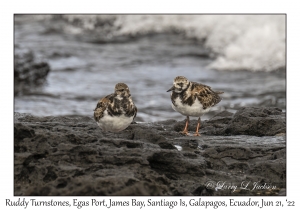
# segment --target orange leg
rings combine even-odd
[[[187,116],[186,123],[184,130],[181,132],[179,132],[185,135],[188,135],[188,130],[189,120],[189,116]]]
[[[199,132],[201,120],[200,121],[200,117],[199,116],[198,121],[196,131],[194,135],[195,136],[200,136]]]

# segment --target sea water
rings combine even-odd
[[[208,119],[214,114],[223,110],[235,112],[239,107],[252,105],[265,106],[276,106],[285,110],[285,15],[279,15],[36,15],[15,16],[15,44],[33,51],[37,59],[43,60],[49,63],[51,69],[45,85],[29,94],[15,97],[15,112],[28,113],[40,116],[51,115],[83,115],[92,116],[98,99],[113,92],[115,83],[124,82],[129,86],[134,101],[138,109],[137,121],[153,121],[169,119],[182,120],[184,117],[172,109],[169,95],[166,91],[171,87],[173,78],[180,75],[185,76],[192,81],[203,83],[210,86],[215,90],[224,91],[223,100],[206,115],[202,119]]]

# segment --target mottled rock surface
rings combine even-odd
[[[208,121],[202,122],[202,132],[207,135],[220,135],[224,136],[229,135],[241,135],[264,136],[273,136],[282,133],[286,133],[286,118],[285,113],[283,113],[281,109],[274,107],[243,107],[234,114],[227,111],[224,111],[216,115]],[[176,131],[180,131],[184,125],[184,122],[178,122],[174,127]],[[193,131],[196,129],[197,121],[192,121],[190,126]]]
[[[178,131],[183,129],[184,121],[180,122],[169,120],[151,123],[140,123],[132,124],[125,130],[116,134],[102,132],[91,117],[37,117],[27,114],[15,113],[14,134],[14,192],[15,196],[24,195],[198,195],[276,195],[280,192],[285,192],[286,184],[286,155],[285,116],[278,108],[268,108],[246,107],[233,114],[225,111],[214,116],[211,120],[202,122],[201,137],[187,136],[182,136]],[[253,189],[255,184],[276,186],[276,189]],[[247,183],[250,190],[240,189],[241,183]],[[192,134],[196,125],[196,120],[193,120],[190,129]],[[226,185],[238,186],[236,190],[225,189]],[[222,189],[216,188],[218,183],[224,184]]]

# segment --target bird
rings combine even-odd
[[[199,132],[201,120],[200,119],[202,115],[210,111],[211,108],[217,104],[222,100],[219,95],[225,92],[220,91],[215,91],[211,89],[211,87],[206,85],[195,82],[189,81],[186,77],[182,76],[178,76],[174,78],[173,85],[167,92],[172,91],[170,95],[172,103],[172,108],[176,111],[187,117],[186,122],[184,129],[181,133],[188,136],[188,132],[189,118],[190,116],[194,117],[198,117],[198,121],[196,131],[194,136],[200,136]]]
[[[104,97],[99,100],[94,111],[94,118],[101,130],[105,132],[115,132],[113,133],[119,132],[127,128],[133,121],[137,114],[137,108],[134,103],[131,96],[129,88],[125,83],[116,83],[114,93],[111,94]]]

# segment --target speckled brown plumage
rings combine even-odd
[[[172,91],[171,96],[172,106],[174,110],[186,116],[187,116],[187,120],[185,128],[183,132],[185,134],[187,134],[187,130],[189,118],[189,116],[193,116],[198,117],[198,123],[196,133],[196,135],[200,135],[197,130],[200,128],[200,118],[203,114],[207,113],[210,109],[221,101],[221,97],[218,95],[224,92],[216,91],[212,90],[209,86],[195,82],[191,82],[183,76],[179,76],[174,78],[173,86],[167,91]]]
[[[190,106],[194,103],[196,98],[198,99],[203,106],[203,109],[206,109],[207,107],[211,107],[217,104],[221,101],[221,97],[218,95],[223,93],[225,92],[213,91],[209,86],[201,84],[194,82],[190,82],[189,86],[188,84],[188,89],[185,90],[180,93],[173,92],[171,96],[172,103],[175,105],[175,100],[178,96],[181,99],[183,104],[187,104]]]
[[[105,110],[106,110],[110,100],[109,101],[108,96],[105,97],[99,100],[94,111],[94,119],[97,121],[99,121],[103,116]]]
[[[101,129],[106,130],[112,131],[119,130],[112,127],[117,124],[122,124],[124,121],[124,126],[129,123],[130,119],[132,119],[131,122],[135,118],[137,113],[137,109],[132,100],[129,89],[127,85],[123,83],[118,83],[115,87],[115,93],[108,95],[103,98],[99,100],[94,111],[94,118],[97,123]],[[117,126],[118,128],[123,126]]]
[[[223,93],[225,92],[217,91],[213,91],[209,86],[193,82],[192,82],[195,87],[194,89],[194,93],[197,94],[198,99],[202,101],[200,102],[207,103],[207,106],[205,107],[213,106],[217,104],[221,101],[221,97],[218,95]],[[193,91],[192,89],[192,93],[193,95]]]

